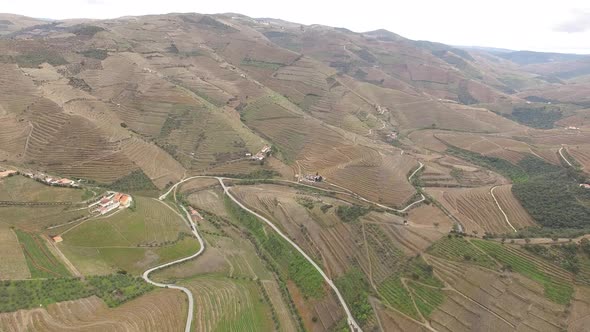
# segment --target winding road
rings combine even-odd
[[[309,257],[301,248],[288,237],[273,223],[261,215],[247,207],[234,197],[231,193],[228,187],[224,183],[222,178],[216,177],[222,187],[226,195],[243,209],[259,218],[259,219],[263,221],[269,226],[285,240],[290,244],[302,255],[306,258],[322,276],[326,282],[332,289],[335,293],[347,316],[348,325],[352,331],[362,331],[360,327],[355,320],[350,310],[343,297],[334,283],[325,273],[314,260]]]
[[[188,309],[188,315],[185,328],[185,332],[190,332],[193,319],[194,305],[194,300],[193,296],[191,292],[188,288],[171,284],[166,284],[155,282],[148,278],[150,274],[155,271],[169,266],[187,261],[197,257],[205,250],[205,244],[202,238],[199,234],[195,225],[190,215],[184,206],[180,205],[185,213],[191,227],[191,231],[196,237],[200,244],[198,252],[190,256],[183,258],[167,263],[149,269],[143,273],[142,278],[147,282],[157,287],[175,289],[181,290],[187,295],[189,304]]]
[[[334,283],[314,260],[310,257],[294,242],[278,228],[278,227],[265,217],[250,209],[235,198],[223,181],[224,180],[240,180],[235,178],[200,175],[186,178],[179,181],[172,186],[163,194],[159,198],[160,201],[164,200],[170,193],[183,183],[198,178],[213,178],[217,180],[223,189],[224,193],[234,202],[243,209],[263,221],[302,255],[320,274],[328,285],[332,288],[344,310],[347,317],[347,323],[352,332],[362,332],[362,330],[354,318],[346,302],[338,289]],[[171,284],[164,284],[155,282],[149,279],[149,274],[157,270],[192,259],[200,255],[205,250],[205,243],[197,231],[196,225],[192,221],[190,215],[186,209],[181,204],[181,207],[185,213],[190,224],[193,232],[201,244],[199,251],[193,255],[152,268],[144,272],[143,279],[154,286],[167,288],[178,289],[187,294],[189,301],[189,311],[185,331],[189,332],[193,319],[194,301],[191,291],[184,287]],[[425,200],[425,196],[421,194],[421,198],[402,209],[395,209],[364,198],[345,188],[339,187],[347,192],[340,193],[352,195],[364,201],[378,206],[385,209],[398,212],[404,212],[413,206],[420,203]],[[330,191],[325,189],[307,185],[292,181],[284,180],[279,181],[283,182],[312,187],[317,190]],[[424,167],[423,163],[419,162],[419,166],[408,178],[408,182]]]

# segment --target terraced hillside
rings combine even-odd
[[[407,39],[385,30],[357,33],[341,28],[251,18],[238,14],[205,15],[190,13],[94,20],[45,21],[0,14],[0,172],[14,170],[80,179],[81,189],[51,187],[18,175],[0,179],[0,299],[20,289],[7,281],[83,283],[97,275],[137,277],[149,268],[191,255],[203,248],[195,238],[197,232],[205,238],[204,251],[196,258],[155,271],[149,276],[159,282],[180,285],[194,298],[194,331],[341,331],[352,318],[366,331],[583,330],[588,318],[587,286],[589,258],[580,254],[576,263],[567,255],[569,247],[554,247],[539,255],[510,241],[566,243],[565,236],[581,236],[590,230],[588,191],[579,185],[588,182],[590,123],[586,58],[561,56],[533,64],[523,63],[520,54],[499,54]],[[23,300],[0,301],[28,309],[0,314],[0,330],[71,330],[180,331],[189,307],[179,292],[132,285],[109,292],[124,304],[89,296],[94,293],[73,287],[65,301],[43,298],[49,306],[37,308]],[[94,216],[88,206],[110,189],[131,194],[135,202],[128,208]],[[264,221],[232,201],[228,194],[268,220]],[[135,299],[124,296],[131,289]],[[528,239],[537,235],[550,239]]]

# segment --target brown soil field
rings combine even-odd
[[[181,178],[185,170],[180,163],[154,144],[150,144],[138,139],[131,139],[121,144],[122,151],[126,156],[141,168],[144,172],[159,188],[163,188],[169,181],[176,182]]]
[[[490,192],[491,187],[481,187],[479,188],[448,188],[444,189],[432,188],[428,188],[427,192],[431,195],[438,201],[457,218],[461,221],[467,233],[476,232],[481,235],[485,232],[496,233],[504,233],[513,231],[511,227],[507,224],[501,212],[498,208]],[[510,190],[500,190],[501,186],[494,191],[498,200],[514,227],[525,227],[533,224],[531,218],[510,193]]]
[[[570,314],[567,321],[567,327],[568,331],[577,332],[581,332],[586,330],[590,323],[590,316],[588,313],[590,310],[590,301],[587,300],[590,299],[590,290],[581,287],[577,288],[574,294],[574,299],[571,308]]]
[[[518,163],[525,155],[525,153],[531,153],[530,146],[522,142],[500,137],[488,136],[479,136],[471,134],[446,134],[436,134],[436,137],[454,146],[482,154],[488,156],[498,157],[506,160],[514,164]]]
[[[362,218],[363,223],[379,225],[395,246],[401,249],[409,256],[418,254],[424,251],[434,242],[447,234],[450,230],[452,226],[451,220],[447,217],[438,209],[429,205],[423,205],[410,211],[407,217],[402,218],[397,216],[381,213],[372,213]],[[403,224],[404,220],[408,221],[408,225]]]
[[[416,162],[411,158],[398,155],[384,154],[380,151],[368,146],[354,145],[350,138],[341,130],[310,119],[305,116],[303,112],[296,110],[295,106],[279,98],[268,96],[258,100],[250,106],[246,112],[246,123],[264,136],[269,137],[273,142],[277,143],[281,151],[286,157],[294,159],[295,163],[302,169],[298,173],[305,174],[318,172],[331,182],[355,191],[366,198],[376,200],[381,199],[384,204],[402,205],[413,195],[414,190],[406,180],[407,172],[415,166]]]
[[[456,291],[446,291],[447,298],[443,304],[431,317],[435,327],[448,331],[470,331],[481,326],[492,326],[496,329],[504,329],[513,330],[530,329],[540,331],[560,331],[565,325],[564,306],[558,305],[546,299],[543,294],[543,287],[539,284],[517,274],[507,273],[503,274],[459,263],[452,262],[428,256],[428,261],[433,265],[438,275]]]
[[[202,209],[206,211],[210,212],[222,217],[228,217],[227,212],[223,203],[223,192],[219,189],[216,190],[210,189],[202,191],[191,193],[187,198],[189,203],[197,209]]]
[[[554,129],[550,130],[531,132],[522,136],[526,139],[532,140],[535,144],[550,145],[558,147],[563,144],[569,146],[582,145],[587,144],[590,139],[590,131],[572,131],[561,129]]]
[[[566,150],[575,160],[576,161],[586,170],[590,169],[590,145],[578,145],[574,146],[568,146]]]
[[[178,331],[183,329],[185,324],[187,306],[184,294],[173,290],[156,290],[139,298],[112,309],[108,308],[103,301],[96,297],[92,297],[83,299],[52,304],[45,308],[41,308],[0,314],[0,327],[3,331],[12,332],[31,330],[40,331],[121,331],[125,332],[138,331]]]
[[[296,326],[292,316],[287,306],[284,302],[282,298],[278,284],[275,280],[263,280],[262,284],[266,292],[269,296],[272,305],[277,313],[277,316],[281,324],[281,330],[284,331],[292,332],[296,331]]]

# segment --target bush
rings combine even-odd
[[[336,210],[337,216],[344,222],[350,222],[357,221],[360,217],[365,215],[370,212],[370,208],[368,208],[356,205],[350,206],[338,206]]]

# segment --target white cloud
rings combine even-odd
[[[38,17],[62,19],[67,18],[112,18],[130,15],[158,14],[174,12],[220,13],[235,12],[254,17],[273,17],[306,24],[316,23],[348,28],[354,31],[365,31],[383,28],[409,38],[434,41],[457,45],[477,45],[503,48],[590,53],[590,30],[586,24],[588,16],[571,15],[578,8],[586,8],[588,0],[571,0],[549,1],[527,0],[426,0],[400,1],[370,0],[357,1],[327,0],[300,0],[288,3],[266,0],[216,0],[212,1],[196,0],[170,0],[160,1],[138,0],[23,0],[16,1],[1,0],[0,11]]]
[[[576,10],[573,14],[572,18],[556,26],[554,30],[558,32],[577,33],[584,32],[590,30],[590,10]]]

